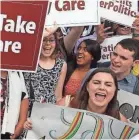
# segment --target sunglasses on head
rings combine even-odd
[[[117,25],[121,28],[131,28],[123,25]]]

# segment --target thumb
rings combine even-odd
[[[16,137],[14,134],[10,136],[10,139],[15,139]]]

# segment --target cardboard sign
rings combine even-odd
[[[135,18],[137,11],[137,0],[100,0],[99,7],[100,5],[100,15],[101,17],[117,23],[122,24],[127,26],[132,27],[133,22],[135,19]]]
[[[35,2],[29,1],[18,1],[14,2],[2,1],[1,4],[0,24],[1,38],[0,42],[1,62],[1,69],[12,70],[33,71],[37,70],[36,69],[37,63],[39,55],[42,37],[43,30],[46,17],[46,12],[48,4],[48,1],[39,1]]]
[[[48,26],[54,25],[55,20],[59,27],[72,26],[90,25],[96,25],[100,24],[100,18],[98,8],[99,8],[98,1],[99,0],[49,0],[49,8],[47,12],[47,19],[45,23]]]
[[[132,94],[134,93],[130,93],[128,92],[123,90],[119,90],[118,93],[118,100],[120,107],[120,112],[131,122],[139,124],[139,96],[137,95]]]
[[[115,36],[110,38],[106,38],[101,45],[101,58],[99,62],[103,63],[104,62],[110,61],[110,58],[111,54],[114,50],[115,45],[122,40],[128,38],[132,38],[132,35],[124,35],[120,36]]]
[[[63,107],[47,104],[45,104],[35,103],[33,107],[31,118],[33,126],[33,129],[30,131],[28,131],[26,139],[128,139],[132,137],[139,129],[139,125],[131,125],[118,120],[108,116],[94,113],[88,111],[70,108]]]

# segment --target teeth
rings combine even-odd
[[[101,93],[96,93],[96,95],[103,96],[107,96],[105,94]]]

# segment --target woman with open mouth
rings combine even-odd
[[[55,33],[53,33],[48,36],[46,35],[44,36],[42,46],[39,62],[36,73],[24,73],[25,80],[27,89],[30,96],[30,101],[32,105],[32,102],[49,103],[55,104],[56,102],[62,98],[62,91],[65,78],[67,69],[67,65],[65,61],[57,56],[59,49],[59,43],[57,37]]]
[[[58,103],[56,104],[64,104],[61,102],[65,102],[65,98],[73,96],[75,96],[78,91],[79,88],[83,79],[86,74],[90,69],[91,68],[96,68],[97,66],[97,61],[100,60],[101,56],[101,50],[100,45],[97,41],[88,39],[84,40],[79,44],[77,51],[76,55],[75,53],[74,55],[70,62],[67,63],[68,67],[67,73],[64,86],[64,90],[63,94],[64,98]]]
[[[71,101],[70,106],[70,107],[82,109],[97,113],[102,114],[104,114],[115,118],[119,120],[121,120],[127,122],[127,119],[119,112],[119,108],[117,104],[117,99],[118,85],[116,77],[113,71],[112,71],[108,68],[97,68],[99,69],[91,70],[90,70],[88,74],[84,80],[82,87],[81,86],[80,91],[76,97]]]

